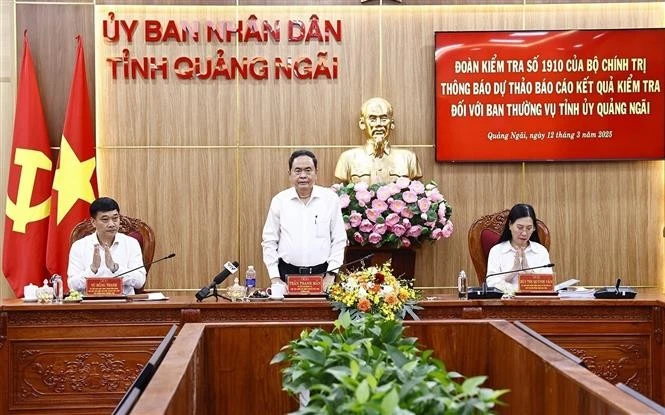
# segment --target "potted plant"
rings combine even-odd
[[[507,391],[490,389],[481,387],[486,377],[476,377],[465,379],[459,374],[447,372],[442,362],[432,357],[431,351],[422,351],[417,347],[415,338],[404,337],[402,320],[390,320],[378,314],[364,313],[354,320],[347,310],[334,323],[334,328],[331,332],[318,328],[303,331],[300,337],[286,345],[272,360],[272,364],[286,362],[290,365],[282,371],[283,389],[293,395],[308,393],[309,399],[295,414],[348,414],[352,413],[375,414],[462,414],[489,413],[499,402],[499,397]]]

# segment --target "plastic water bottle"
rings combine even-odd
[[[253,292],[256,288],[256,272],[254,269],[253,265],[249,265],[246,272],[245,277],[246,294],[249,298]]]
[[[464,270],[461,270],[458,276],[458,297],[461,299],[466,299],[467,297],[467,278],[466,274]]]
[[[52,287],[53,287],[54,302],[59,304],[63,303],[64,291],[63,283],[62,278],[59,274],[53,274],[51,278]]]

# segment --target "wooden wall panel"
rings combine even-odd
[[[98,168],[100,193],[116,198],[125,214],[141,218],[152,227],[156,235],[155,259],[174,252],[177,257],[151,267],[146,287],[164,289],[197,289],[209,283],[216,274],[220,272],[224,263],[237,259],[236,206],[233,194],[236,182],[235,165],[236,151],[227,149],[101,149],[97,156],[103,161]]]
[[[183,42],[145,43],[143,22],[148,19],[161,21],[164,27],[169,19],[179,22],[232,21],[236,20],[235,8],[189,7],[123,6],[98,6],[94,14],[99,23],[96,27],[97,51],[97,82],[100,93],[99,102],[97,141],[99,146],[226,146],[235,144],[237,130],[235,113],[237,90],[236,81],[219,78],[215,80],[178,80],[173,72],[173,64],[179,56],[200,57],[215,56],[218,48],[224,49],[226,58],[233,53],[234,44],[218,44],[203,42]],[[107,60],[122,56],[125,49],[129,51],[129,58],[155,57],[158,64],[164,56],[168,59],[168,79],[161,79],[162,71],[155,72],[156,79],[125,79],[121,76],[123,65],[116,66],[119,73],[118,79],[112,79],[112,64]],[[119,42],[103,41],[102,21],[107,20],[110,12],[115,13],[115,19],[131,20],[135,19],[141,22],[132,43],[128,44],[124,35]]]
[[[239,80],[239,87],[242,91],[238,107],[240,144],[255,146],[333,146],[358,144],[359,131],[357,127],[357,119],[362,101],[377,94],[379,90],[379,49],[373,46],[380,42],[379,33],[375,28],[379,25],[380,17],[377,7],[333,7],[283,8],[268,7],[256,14],[259,19],[265,18],[271,21],[279,19],[282,23],[282,40],[278,43],[243,43],[239,45],[239,54],[249,56],[265,56],[271,63],[275,57],[311,58],[316,64],[318,52],[328,52],[328,66],[332,65],[333,56],[338,58],[338,79],[319,78],[310,80],[296,79],[275,79],[272,73],[269,80]],[[299,19],[308,24],[313,13],[317,15],[322,28],[324,20],[342,20],[341,41],[319,42],[287,42],[285,26],[288,19]],[[257,7],[239,7],[239,16],[246,17],[257,12]]]
[[[80,34],[83,40],[91,110],[94,115],[95,91],[95,39],[93,25],[93,4],[38,4],[16,3],[16,44],[18,68],[23,52],[23,31],[28,30],[31,51],[39,85],[50,142],[55,147],[60,145],[66,109],[68,102],[76,56],[76,36]]]

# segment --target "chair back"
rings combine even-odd
[[[502,233],[509,213],[509,208],[500,212],[483,216],[474,222],[471,226],[468,233],[468,248],[477,277],[480,285],[484,284],[487,271],[487,264],[489,253],[492,247],[497,244]],[[544,246],[549,250],[551,237],[549,230],[545,223],[538,219],[536,224],[540,242]]]
[[[155,246],[155,238],[153,230],[142,220],[122,215],[121,214],[119,232],[123,233],[134,238],[138,241],[142,251],[143,261],[147,274],[150,268],[154,256]],[[70,237],[70,246],[77,240],[93,233],[95,229],[90,219],[86,219],[76,225],[72,231]],[[137,293],[142,291],[143,287],[135,290]]]

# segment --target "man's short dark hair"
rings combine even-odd
[[[318,162],[316,157],[311,151],[307,150],[295,150],[291,155],[288,162],[289,168],[289,172],[292,168],[293,162],[297,157],[304,156],[310,157],[313,161],[315,169],[317,169]]]
[[[118,203],[114,199],[107,197],[101,197],[92,202],[89,209],[90,215],[92,218],[96,218],[97,213],[102,212],[107,212],[115,210],[119,213],[120,209]]]

